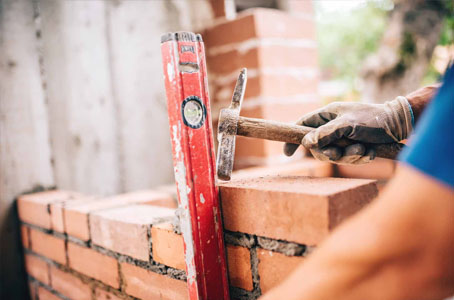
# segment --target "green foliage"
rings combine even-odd
[[[446,3],[447,7],[447,9],[448,13],[445,18],[440,40],[439,44],[442,45],[449,45],[454,43],[454,1],[450,1]]]
[[[381,37],[386,27],[387,19],[387,12],[378,2],[367,2],[362,5],[350,11],[338,12],[322,12],[319,16],[319,20],[317,29],[318,33],[320,64],[324,73],[328,73],[330,77],[348,82],[352,86],[355,79],[365,58],[371,53],[375,52],[378,48]]]

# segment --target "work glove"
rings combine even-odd
[[[407,138],[412,130],[413,117],[410,105],[405,97],[399,96],[394,100],[381,104],[374,104],[350,102],[334,102],[322,108],[303,116],[296,124],[315,128],[300,141],[304,147],[310,150],[314,157],[323,161],[329,161],[340,164],[362,164],[367,163],[374,159],[376,155],[375,150],[367,147],[366,143],[387,143],[398,142]],[[295,152],[299,145],[286,143],[283,149],[286,155],[291,156]],[[344,138],[357,142],[344,147],[333,144]]]

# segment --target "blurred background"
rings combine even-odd
[[[160,36],[169,31],[188,31],[201,32],[206,42],[214,125],[219,107],[226,106],[230,99],[236,74],[241,67],[251,69],[243,115],[291,122],[309,110],[332,101],[366,101],[379,103],[410,92],[423,85],[436,82],[454,56],[454,2],[450,0],[315,1],[305,0],[170,0],[129,1],[125,0],[96,1],[32,0],[0,0],[0,209],[1,287],[0,296],[22,288],[22,269],[17,267],[19,246],[13,199],[21,193],[52,187],[99,195],[108,195],[173,183],[173,173],[165,94],[162,76]],[[257,141],[246,144],[239,138],[237,160],[238,166],[254,166],[285,162],[280,145]],[[252,36],[240,39],[250,28],[254,28]]]

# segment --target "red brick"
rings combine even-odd
[[[287,163],[283,163],[267,166],[257,167],[244,169],[232,172],[232,178],[235,179],[256,178],[262,176],[274,176],[278,175],[283,176],[287,175],[294,176],[331,177],[333,173],[333,168],[331,163],[327,162],[323,162],[312,158],[304,158],[295,162]]]
[[[29,229],[27,226],[23,225],[21,225],[21,241],[24,248],[29,248],[30,246]]]
[[[42,227],[46,229],[51,229],[51,222],[49,210],[49,204],[57,202],[61,202],[74,197],[78,194],[70,192],[57,190],[51,190],[53,191],[48,191],[31,194],[23,195],[19,197],[17,202],[18,208],[18,214],[20,219],[25,222]]]
[[[377,194],[377,189],[375,181],[360,179],[326,178],[318,178],[291,176],[270,176],[258,178],[233,180],[229,182],[221,182],[220,186],[224,224],[225,229],[311,245],[315,245],[322,241],[335,226],[370,202]]]
[[[115,259],[106,255],[99,253],[92,249],[80,246],[73,243],[68,243],[68,263],[70,268],[89,277],[99,280],[102,282],[115,288],[119,288],[118,262]]]
[[[35,282],[31,281],[29,281],[29,292],[30,300],[35,300],[39,299],[37,297],[37,287]]]
[[[80,239],[87,242],[90,238],[89,225],[88,225],[90,213],[107,209],[124,206],[133,203],[149,204],[159,206],[173,208],[175,207],[175,202],[170,194],[162,191],[145,190],[118,195],[113,197],[98,199],[89,199],[82,202],[75,203],[67,203],[64,209],[64,220],[67,234]]]
[[[90,217],[90,222],[92,242],[95,244],[111,250],[117,252],[145,261],[149,261],[149,244],[147,231],[151,224],[157,224],[167,220],[174,218],[175,214],[173,209],[148,205],[131,205],[129,206],[116,208],[93,213]]]
[[[253,287],[252,274],[251,267],[250,254],[249,249],[239,246],[226,245],[227,254],[229,279],[230,285],[241,288],[245,290],[252,291]]]
[[[39,300],[61,300],[61,298],[52,293],[46,289],[40,286],[39,288],[38,286],[38,296]]]
[[[65,240],[56,237],[34,229],[30,228],[31,249],[35,252],[61,264],[66,264],[65,244]]]
[[[29,254],[25,254],[25,264],[26,272],[31,276],[41,282],[45,284],[49,284],[49,267],[47,263],[43,260],[39,258],[36,256]]]
[[[247,103],[251,99],[255,100],[263,98],[281,99],[284,97],[302,97],[306,95],[313,97],[317,94],[318,78],[316,77],[306,77],[299,74],[280,74],[278,72],[274,73],[259,74],[258,76],[251,76],[248,80],[244,96],[244,102]],[[228,104],[232,96],[236,81],[234,79],[227,84],[222,82],[219,84],[213,81],[214,99],[215,102],[225,102]],[[302,106],[305,102],[301,102]]]
[[[251,13],[253,13],[255,17],[256,36],[261,37],[290,38],[288,39],[308,39],[316,41],[316,32],[315,21],[307,18],[303,18],[273,9],[257,9]],[[277,27],[276,24],[280,24]]]
[[[173,231],[173,225],[169,223],[163,223],[165,224],[156,225],[151,228],[151,234],[152,242],[153,260],[168,266],[179,269],[183,270],[185,269],[184,250],[183,239],[181,235],[177,234]]]
[[[52,265],[50,269],[51,275],[51,285],[53,289],[65,296],[76,300],[92,300],[92,291],[90,286],[82,281],[81,279],[71,274],[61,270],[53,266]]]
[[[350,178],[356,178],[379,179],[389,179],[394,176],[395,166],[395,161],[391,160],[376,158],[375,160],[367,164],[359,165],[336,165],[337,175],[341,177]]]
[[[121,269],[126,287],[125,292],[130,295],[145,300],[149,299],[151,300],[158,299],[165,300],[170,299],[174,300],[183,299],[188,299],[188,295],[186,282],[178,280],[162,275],[138,267],[125,263],[121,263]]]
[[[95,299],[98,300],[122,300],[126,298],[120,297],[110,292],[104,290],[100,288],[96,288],[95,293]]]
[[[64,213],[64,208],[67,206],[72,205],[76,205],[81,203],[85,203],[94,198],[90,197],[81,196],[81,197],[73,199],[68,199],[67,201],[52,203],[49,204],[49,208],[51,217],[51,224],[52,230],[56,231],[57,232],[64,233],[66,232],[65,228]]]
[[[289,43],[287,46],[284,41],[281,45],[258,45],[244,52],[237,48],[221,53],[216,53],[207,57],[207,62],[210,72],[215,73],[217,76],[222,75],[229,75],[234,72],[239,72],[243,67],[251,70],[263,68],[299,68],[303,69],[310,68],[316,69],[318,66],[317,49],[314,47],[296,47]]]
[[[301,257],[295,257],[287,256],[283,254],[262,249],[258,249],[257,254],[259,262],[258,266],[258,270],[260,278],[260,285],[262,293],[265,293],[280,283],[295,269],[305,260]]]
[[[240,14],[236,19],[232,20],[227,20],[216,25],[208,29],[204,32],[203,37],[205,43],[208,49],[211,47],[218,46],[226,44],[235,43],[247,40],[256,36],[255,30],[254,17],[252,14]]]
[[[309,19],[291,15],[285,12],[274,9],[254,8],[239,14],[235,20],[227,20],[216,25],[206,30],[203,36],[208,49],[211,47],[234,43],[242,42],[254,38],[264,38],[271,37],[283,39],[310,39],[315,40],[315,22]]]

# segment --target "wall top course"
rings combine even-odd
[[[255,178],[244,178],[234,179],[228,182],[222,182],[219,184],[221,188],[234,189],[251,189],[255,190],[294,193],[302,195],[321,196],[330,196],[356,188],[359,186],[368,185],[375,185],[376,180],[360,179],[330,178],[325,178],[298,176],[282,176],[277,175],[273,176],[263,176]]]
[[[175,216],[175,209],[160,207],[151,205],[135,204],[131,205],[108,209],[96,212],[91,215],[93,217],[99,217],[110,220],[133,224],[154,224],[172,220]]]

